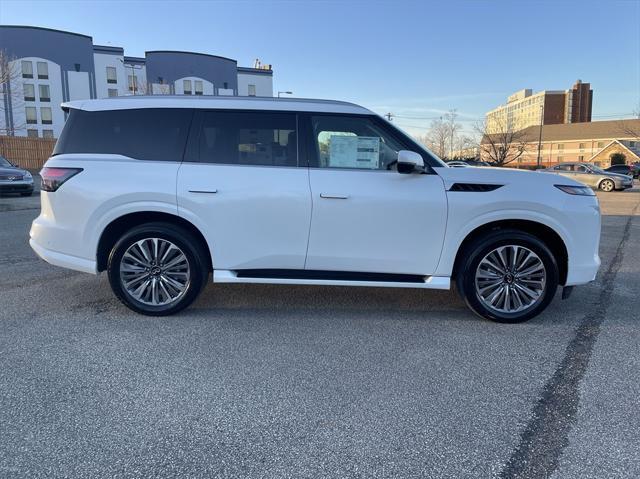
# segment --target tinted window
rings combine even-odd
[[[362,117],[334,116],[323,116],[311,116],[316,160],[314,166],[326,168],[349,168],[383,170],[390,169],[397,159],[398,151],[405,148],[385,130],[370,118]]]
[[[573,165],[559,165],[555,167],[556,170],[565,171],[573,171]]]
[[[61,135],[54,149],[54,154],[73,153],[101,153],[118,154],[141,160],[181,161],[193,112],[187,109],[133,109],[91,112],[72,109]]]
[[[288,113],[209,111],[201,112],[202,121],[198,134],[194,139],[195,145],[195,158],[202,162],[225,164],[273,166],[297,166],[297,146],[296,115]]]

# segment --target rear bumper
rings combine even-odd
[[[97,266],[95,261],[69,255],[47,249],[38,244],[32,237],[29,242],[30,246],[40,258],[53,265],[62,267],[86,273],[97,274]]]

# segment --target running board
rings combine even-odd
[[[380,287],[429,289],[450,290],[450,278],[442,276],[413,276],[417,280],[406,281],[398,280],[356,279],[356,274],[350,275],[351,279],[340,279],[340,275],[334,278],[330,278],[330,272],[326,272],[322,278],[314,278],[307,275],[300,275],[296,277],[289,277],[282,275],[269,274],[274,270],[265,270],[266,276],[257,276],[259,270],[251,270],[251,274],[243,273],[243,271],[219,270],[213,270],[213,283],[236,283],[269,284],[312,285],[344,286]],[[404,275],[381,275],[381,277],[406,276]],[[369,275],[374,277],[375,273]]]

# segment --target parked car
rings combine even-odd
[[[633,179],[626,175],[605,171],[593,164],[576,162],[577,163],[562,163],[552,167],[540,171],[549,172],[561,175],[565,177],[573,179],[591,187],[607,192],[615,190],[624,190],[633,186]]]
[[[640,173],[640,166],[637,165],[620,164],[616,165],[613,165],[603,171],[614,173],[623,174],[633,177],[631,178],[638,178]]]
[[[485,161],[469,159],[464,161],[470,166],[488,167],[492,166],[491,164]]]
[[[458,160],[452,160],[454,161],[450,161],[446,162],[447,166],[454,167],[466,167],[470,166],[469,164],[464,161]]]
[[[600,212],[593,190],[569,178],[507,169],[450,168],[397,128],[365,108],[350,103],[322,100],[210,97],[134,96],[64,103],[68,118],[53,153],[42,170],[42,214],[32,222],[29,242],[38,255],[52,264],[95,274],[106,270],[114,294],[132,310],[149,315],[167,315],[185,308],[197,297],[212,271],[214,283],[260,283],[448,289],[454,281],[468,306],[479,315],[498,322],[519,322],[534,317],[547,307],[561,284],[564,298],[573,286],[593,281],[599,268]]]
[[[0,154],[0,194],[13,193],[18,193],[22,196],[28,196],[32,195],[34,188],[34,184],[32,175],[28,170],[22,169],[12,163]]]

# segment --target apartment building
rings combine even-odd
[[[615,153],[623,153],[628,164],[640,162],[640,119],[630,119],[563,124],[543,125],[542,130],[540,126],[530,126],[519,133],[512,147],[517,148],[516,143],[525,142],[525,150],[518,160],[509,166],[531,167],[537,165],[538,155],[538,148],[540,144],[540,157],[542,166],[546,167],[565,162],[587,162],[605,168],[611,165],[611,156]],[[482,150],[481,157],[485,160],[489,159],[486,152]]]
[[[533,93],[532,89],[523,89],[509,96],[506,104],[488,112],[486,116],[488,132],[507,131],[518,131],[534,125],[548,125],[587,122],[591,121],[593,91],[590,89],[590,84],[577,80],[571,89],[565,90],[544,91]]]
[[[0,26],[0,49],[7,62],[8,79],[0,87],[0,134],[37,137],[58,137],[66,118],[59,105],[65,101],[130,95],[151,94],[264,96],[273,96],[273,73],[271,65],[262,65],[257,60],[253,67],[239,67],[234,59],[202,53],[178,51],[147,51],[144,57],[126,56],[122,47],[93,44],[92,37],[76,33],[31,26]]]

